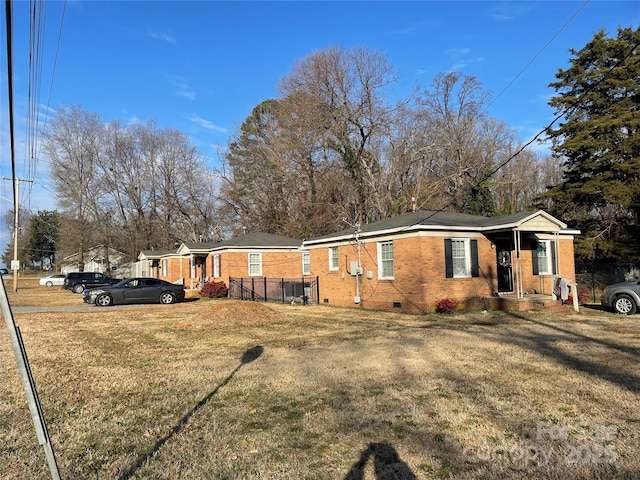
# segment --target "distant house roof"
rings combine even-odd
[[[433,230],[492,232],[525,229],[525,225],[532,225],[525,230],[543,232],[562,232],[570,234],[578,234],[578,230],[566,230],[567,225],[542,210],[525,212],[495,217],[485,217],[451,212],[418,210],[413,212],[361,226],[359,233],[361,237],[368,237],[418,231]],[[308,245],[352,239],[354,234],[354,229],[350,228],[331,234],[304,241],[303,245]]]
[[[104,245],[97,245],[84,250],[84,257],[87,258],[99,260],[104,258]],[[63,258],[61,262],[65,263],[73,262],[77,261],[78,253],[74,253]],[[109,256],[125,256],[125,253],[110,247],[108,247]]]
[[[174,249],[173,251],[167,250],[143,250],[138,256],[138,260],[152,260],[159,259],[170,256],[176,255],[177,253]]]
[[[188,242],[183,243],[178,249],[178,254],[200,253],[204,254],[218,250],[233,248],[265,249],[294,248],[298,248],[301,244],[301,240],[267,233],[250,233],[219,242],[194,243]]]

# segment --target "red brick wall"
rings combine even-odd
[[[207,274],[215,281],[223,281],[228,284],[230,277],[240,277],[245,278],[249,277],[248,262],[248,255],[249,251],[224,251],[216,253],[210,253],[207,259]],[[252,253],[262,253],[262,276],[273,278],[302,278],[302,253],[296,249],[291,251],[252,251]],[[214,255],[220,254],[220,277],[214,279]]]
[[[176,256],[174,257],[168,257],[165,259],[167,262],[167,275],[163,276],[162,266],[163,258],[159,262],[158,274],[157,277],[172,283],[177,283],[184,279],[186,285],[188,285],[188,281],[190,277],[190,260],[188,256],[186,257]],[[154,273],[155,275],[155,268]]]
[[[361,244],[360,256],[364,274],[360,277],[359,291],[362,307],[385,310],[398,310],[417,313],[435,310],[438,301],[447,297],[463,303],[468,298],[490,296],[497,291],[497,263],[495,247],[489,239],[483,236],[469,236],[477,241],[480,276],[468,278],[446,278],[444,244],[445,238],[465,237],[457,234],[446,236],[413,236],[393,239],[394,264],[394,280],[378,280],[377,241],[369,241]],[[357,245],[338,245],[339,259],[339,270],[334,272],[329,271],[329,255],[327,246],[311,248],[311,274],[319,277],[320,303],[355,307],[356,279],[348,273],[351,261],[358,261]],[[533,276],[530,250],[523,250],[521,254],[521,268],[524,289],[532,294],[535,285],[542,283],[551,284],[549,277]],[[560,266],[561,276],[574,280],[573,240],[560,240]],[[369,271],[373,278],[367,279]]]

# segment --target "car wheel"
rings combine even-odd
[[[47,281],[45,285],[48,287],[52,287],[53,285],[54,284],[50,281]]]
[[[162,292],[160,296],[160,303],[165,304],[171,304],[175,302],[175,295],[169,292]]]
[[[85,286],[82,284],[77,284],[72,288],[72,292],[77,293],[81,293],[85,290]]]
[[[95,301],[96,305],[104,307],[112,305],[113,301],[110,295],[106,294],[102,294],[97,297]]]
[[[621,294],[614,299],[613,307],[616,312],[622,314],[630,315],[636,313],[637,308],[633,300],[630,296],[625,294]]]

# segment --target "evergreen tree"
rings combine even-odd
[[[560,69],[556,75],[557,81],[550,84],[558,93],[549,103],[560,112],[566,111],[563,123],[548,132],[553,142],[554,155],[565,159],[565,172],[561,183],[549,189],[544,197],[553,199],[552,212],[582,231],[582,236],[576,240],[576,257],[583,259],[639,261],[640,256],[640,52],[640,30],[618,29],[618,38],[608,38],[602,30],[580,51],[571,50],[572,58],[568,69]]]
[[[32,263],[43,263],[44,258],[48,259],[49,266],[55,263],[56,245],[59,235],[60,220],[57,211],[38,211],[38,212],[30,218],[29,238],[27,248]]]

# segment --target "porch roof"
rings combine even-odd
[[[176,251],[162,250],[143,250],[138,256],[138,260],[153,260],[175,255],[177,254]]]

